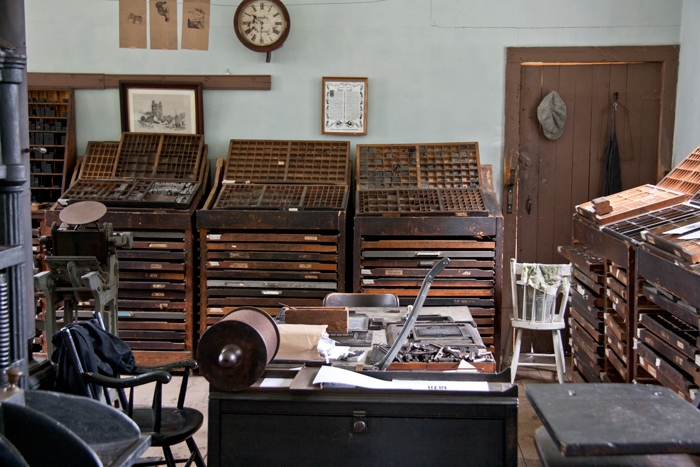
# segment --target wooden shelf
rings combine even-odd
[[[72,89],[53,88],[35,88],[28,90],[30,127],[41,127],[29,129],[30,141],[50,141],[63,144],[29,144],[30,148],[46,148],[49,159],[32,157],[30,160],[34,166],[33,169],[43,168],[52,170],[51,173],[31,171],[31,194],[32,202],[41,203],[52,203],[56,201],[67,187],[75,164],[76,156],[74,93]],[[36,125],[35,122],[46,122],[54,130],[43,130],[44,125]],[[60,129],[55,129],[54,122],[63,122]],[[57,114],[53,116],[32,114],[50,113]],[[48,102],[38,102],[43,98]],[[49,163],[53,165],[47,167],[44,163]],[[52,186],[41,186],[48,183]],[[54,187],[57,183],[61,187]]]

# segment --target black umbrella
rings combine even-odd
[[[602,196],[605,196],[622,191],[620,158],[615,126],[618,93],[616,92],[613,96],[610,133],[609,140],[605,150],[606,158],[606,165],[604,177],[604,184]]]

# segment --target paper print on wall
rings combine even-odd
[[[128,90],[128,101],[129,131],[134,132],[192,134],[196,134],[196,119],[195,92],[190,90],[166,89],[139,89],[133,88]]]
[[[150,21],[150,49],[156,49],[177,50],[178,46],[177,41],[177,4],[176,0],[150,0],[150,7],[149,11]]]
[[[208,50],[210,23],[210,0],[183,0],[182,43],[180,48],[195,50]]]
[[[147,48],[147,4],[146,0],[119,0],[119,48]]]

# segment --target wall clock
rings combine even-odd
[[[234,29],[239,40],[248,48],[257,52],[263,52],[267,54],[267,63],[271,58],[271,52],[282,46],[290,31],[290,19],[287,9],[280,0],[243,0],[236,10],[233,21]]]

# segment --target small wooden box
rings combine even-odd
[[[327,333],[348,333],[348,325],[349,311],[347,307],[296,307],[292,308],[284,308],[285,324],[328,324]]]

